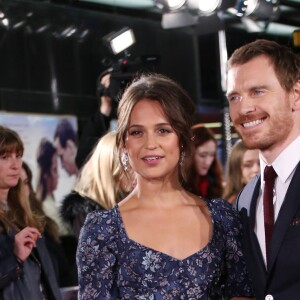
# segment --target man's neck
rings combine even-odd
[[[280,144],[277,144],[267,149],[263,150],[260,151],[262,156],[264,160],[267,164],[272,164],[279,155],[295,141],[300,135],[299,133],[291,136]]]

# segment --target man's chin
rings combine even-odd
[[[246,148],[251,149],[260,149],[262,145],[263,141],[259,140],[261,139],[256,138],[252,135],[242,134],[240,134],[240,136]]]

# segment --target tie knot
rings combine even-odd
[[[277,176],[277,174],[272,166],[266,166],[264,170],[264,179],[267,180],[274,180]]]

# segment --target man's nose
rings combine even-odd
[[[255,107],[253,101],[250,96],[245,95],[241,97],[239,105],[240,109],[240,111],[239,111],[241,115],[246,115],[255,111]]]

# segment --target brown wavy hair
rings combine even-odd
[[[216,154],[207,175],[208,181],[208,189],[206,197],[207,199],[217,198],[221,197],[223,192],[223,167]],[[215,139],[213,131],[201,124],[199,124],[192,127],[192,143],[194,147],[194,150],[205,143],[209,141],[213,141],[217,145],[217,140]],[[188,189],[194,193],[198,195],[202,196],[199,189],[199,183],[200,177],[197,172],[194,164],[193,164],[188,181]]]
[[[46,215],[42,207],[42,203],[37,197],[32,185],[32,172],[30,168],[27,163],[23,161],[22,166],[27,176],[29,188],[30,192],[28,202],[29,200],[30,207],[33,212],[38,219],[40,224],[43,226],[45,232],[55,240],[58,241],[60,240],[59,235],[59,228],[55,221],[54,221]]]
[[[242,173],[242,163],[244,155],[247,150],[247,149],[242,141],[243,140],[238,140],[234,145],[231,151],[229,158],[227,162],[226,173],[226,182],[223,195],[223,198],[227,200],[231,198],[231,197],[235,195],[237,196],[238,194],[244,186],[245,185],[242,181],[243,176]]]
[[[287,46],[281,45],[273,41],[263,39],[259,39],[255,41],[247,44],[235,50],[230,58],[227,63],[227,71],[235,65],[239,65],[244,64],[254,58],[261,56],[266,56],[269,60],[273,66],[277,77],[282,87],[286,92],[290,92],[295,84],[300,78],[300,57],[289,48]]]
[[[37,227],[36,228],[41,231],[43,229],[43,225],[30,209],[29,201],[23,201],[25,197],[23,193],[21,188],[21,184],[20,179],[15,187],[10,188],[7,197],[8,208],[8,212],[0,211],[0,217],[2,222],[7,230],[14,229],[22,229],[27,226]],[[0,126],[0,155],[7,153],[16,153],[19,155],[23,155],[24,150],[24,146],[22,141],[19,135],[14,131],[4,126]]]
[[[191,130],[192,118],[195,111],[194,103],[193,102],[185,90],[177,83],[164,75],[152,73],[153,74],[142,74],[134,79],[133,83],[126,89],[119,104],[118,111],[118,128],[116,141],[119,153],[120,162],[123,149],[125,146],[125,141],[131,114],[134,107],[140,100],[145,99],[152,101],[158,101],[171,126],[178,135],[181,153],[185,158],[183,163],[178,166],[179,176],[180,181],[183,183],[187,180],[190,167],[190,159],[192,155],[191,134]]]

